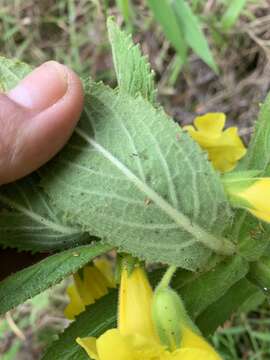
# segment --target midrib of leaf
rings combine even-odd
[[[76,231],[72,228],[58,224],[47,219],[39,215],[19,204],[15,201],[11,200],[5,196],[0,194],[0,200],[5,204],[17,210],[36,221],[44,226],[44,225],[49,228],[58,232],[68,235],[79,233],[80,232]]]
[[[174,208],[156,192],[140,179],[127,167],[110,152],[81,129],[79,127],[75,130],[78,135],[88,143],[105,158],[108,160],[119,170],[143,193],[149,198],[162,210],[181,228],[185,229],[189,234],[193,235],[196,240],[204,245],[208,248],[220,254],[227,255],[232,255],[235,251],[234,245],[226,239],[222,237],[218,238],[207,232],[196,224],[192,224],[189,218]],[[188,241],[186,246],[190,246],[190,241]]]

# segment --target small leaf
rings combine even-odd
[[[256,124],[254,133],[248,147],[247,154],[241,162],[237,170],[260,170],[262,175],[266,176],[270,174],[267,170],[270,164],[270,93],[268,95],[261,107]]]
[[[173,7],[177,18],[180,25],[183,30],[185,39],[188,44],[199,57],[213,70],[218,74],[218,69],[211,52],[209,48],[207,40],[203,33],[198,19],[196,15],[192,11],[189,5],[186,1],[182,0],[172,0]]]
[[[205,264],[212,251],[224,254],[233,254],[234,246],[221,234],[230,222],[231,211],[218,175],[211,166],[197,144],[160,110],[154,109],[149,103],[140,98],[134,98],[100,85],[93,85],[86,99],[84,112],[76,133],[63,152],[41,171],[43,179],[42,184],[55,205],[65,213],[68,220],[79,225],[90,234],[99,237],[124,251],[149,261],[159,261],[176,264],[182,267],[193,270]]]
[[[98,243],[91,245],[78,247],[51,256],[34,265],[24,269],[12,275],[0,282],[0,314],[3,314],[9,310],[38,294],[61,281],[66,277],[73,273],[96,257],[110,250],[110,246]]]
[[[49,201],[48,197],[37,184],[37,179],[33,176],[29,176],[23,180],[7,185],[0,187],[0,244],[4,247],[13,247],[21,250],[42,251],[62,250],[65,248],[72,247],[88,243],[92,240],[88,234],[81,231],[78,227],[65,224],[56,213],[54,208]]]
[[[222,17],[221,22],[221,28],[224,30],[228,30],[234,26],[239,17],[247,2],[247,0],[231,0],[229,5],[226,11]]]
[[[110,17],[107,22],[109,38],[112,50],[114,65],[120,90],[124,93],[128,93],[134,97],[140,94],[144,98],[153,104],[156,104],[156,92],[154,80],[154,74],[150,67],[149,63],[147,61],[146,57],[142,56],[140,50],[139,45],[134,45],[132,41],[131,36],[120,30],[115,21]]]
[[[156,1],[158,0],[146,0],[149,6],[153,12],[154,16],[159,24],[160,24],[163,30],[165,35],[174,47],[178,53],[178,54],[182,61],[182,63],[186,63],[187,51],[187,47],[186,43],[182,29],[179,25],[176,18],[172,8],[168,0]]]

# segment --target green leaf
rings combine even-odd
[[[265,101],[261,106],[260,113],[259,111],[258,119],[256,123],[255,130],[248,148],[246,155],[236,170],[260,170],[262,174],[266,176],[270,174],[267,170],[270,164],[270,101],[270,95],[269,93]]]
[[[139,45],[134,45],[132,41],[131,36],[120,30],[115,21],[110,17],[107,22],[109,38],[112,50],[114,65],[120,90],[124,93],[129,93],[130,95],[135,97],[139,94],[153,104],[156,104],[156,93],[154,79],[154,72],[151,70],[146,58],[141,55]]]
[[[222,325],[232,314],[236,312],[241,308],[242,304],[253,296],[258,294],[258,288],[252,284],[246,279],[244,278],[230,288],[224,296],[210,306],[199,316],[197,320],[197,324],[205,336],[211,334],[216,330],[218,326]]]
[[[182,63],[186,63],[187,51],[187,47],[183,32],[181,28],[178,23],[173,10],[170,4],[169,0],[164,0],[160,1],[154,0],[147,0],[147,3],[153,12],[154,16],[159,24],[160,24],[163,30],[165,35],[174,47],[178,53],[178,54],[182,61]]]
[[[92,245],[77,247],[51,256],[34,265],[20,271],[12,275],[0,282],[0,314],[3,314],[9,310],[56,284],[82,267],[96,257],[110,250],[110,246],[98,243]]]
[[[0,56],[0,91],[7,91],[11,89],[16,86],[19,81],[23,78],[31,71],[31,67],[28,65],[24,63],[17,60],[12,59],[8,59]]]
[[[232,286],[246,275],[249,269],[248,264],[245,260],[240,257],[236,256],[233,258],[219,264],[216,267],[202,275],[193,281],[183,286],[180,290],[188,312],[192,318],[196,319],[208,306],[216,301],[224,295],[228,290]],[[180,286],[174,286],[178,289]]]
[[[231,0],[229,5],[226,11],[222,17],[221,22],[221,28],[224,30],[228,30],[234,26],[239,17],[247,2],[247,0]]]
[[[251,296],[246,297],[238,309],[238,313],[242,313],[246,314],[252,311],[254,311],[258,310],[258,307],[262,305],[267,301],[267,297],[266,293],[259,289],[260,288],[255,289],[254,287],[254,292],[249,295]],[[253,284],[249,284],[250,287]]]
[[[251,263],[250,270],[248,277],[250,281],[251,281],[260,288],[265,290],[265,291],[269,293],[270,289],[270,257],[268,256],[264,256],[258,261]]]
[[[185,40],[188,44],[199,57],[213,70],[218,74],[218,68],[215,62],[210,49],[206,38],[203,33],[201,29],[200,23],[196,15],[192,11],[189,5],[186,1],[182,0],[172,0],[172,4],[179,24],[183,30],[184,34]]]
[[[238,252],[248,261],[256,261],[260,259],[260,257],[264,255],[267,248],[268,248],[270,240],[269,233],[269,225],[261,222],[251,214],[246,212],[245,210],[240,210],[236,212],[236,221],[233,228],[232,232],[232,236],[238,244]]]
[[[88,243],[92,240],[88,234],[83,232],[76,226],[67,225],[59,216],[49,201],[48,197],[37,184],[37,180],[32,175],[23,180],[7,185],[0,187],[0,245],[7,247],[13,247],[22,250],[41,251],[62,250],[65,248],[72,247]]]
[[[188,269],[194,270],[205,264],[212,251],[222,254],[232,254],[235,246],[222,236],[223,231],[230,221],[231,212],[218,175],[211,166],[197,144],[160,110],[156,110],[147,102],[140,98],[136,99],[100,85],[93,85],[86,99],[84,113],[74,136],[63,152],[49,165],[42,169],[43,185],[56,206],[66,214],[66,219],[78,224],[92,235],[97,236],[127,252],[150,261],[159,261],[175,264]]]
[[[124,19],[127,24],[129,24],[131,19],[132,14],[132,10],[130,0],[116,0],[116,3],[118,7],[121,12]]]

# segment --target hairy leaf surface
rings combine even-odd
[[[0,314],[3,314],[9,310],[56,284],[73,273],[96,257],[110,250],[110,246],[96,243],[98,244],[83,246],[68,250],[51,256],[34,265],[24,269],[12,275],[0,282]]]
[[[133,96],[140,94],[142,97],[154,104],[156,103],[156,93],[154,79],[154,73],[151,69],[146,57],[142,56],[139,45],[134,45],[131,36],[120,30],[116,23],[109,17],[107,24],[109,37],[112,49],[114,65],[120,90]]]
[[[166,263],[173,263],[185,268],[194,270],[206,262],[212,251],[222,254],[233,254],[234,246],[221,235],[230,220],[230,210],[219,177],[208,162],[205,155],[186,133],[181,132],[179,126],[173,122],[161,111],[157,111],[147,102],[141,98],[135,99],[122,93],[117,93],[104,85],[93,85],[87,98],[83,115],[75,135],[62,153],[48,166],[42,169],[44,187],[56,206],[64,212],[69,220],[78,224],[86,231],[128,252],[150,261],[162,261]]]
[[[65,248],[75,246],[86,243],[90,241],[90,237],[87,233],[83,233],[80,228],[73,226],[67,225],[62,221],[60,221],[60,216],[56,214],[55,210],[51,205],[47,196],[37,184],[32,175],[23,180],[7,185],[0,187],[0,245],[17,248],[23,250],[40,251],[61,250]]]

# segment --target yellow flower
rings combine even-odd
[[[223,131],[226,119],[225,114],[221,113],[209,113],[202,116],[195,117],[194,126],[185,126],[184,128],[190,135],[208,154],[209,159],[217,170],[224,172],[230,171],[235,167],[237,163],[246,153],[246,149],[238,134],[238,129],[235,127],[231,127]]]
[[[182,339],[180,348],[171,352],[166,347],[162,345],[155,330],[151,314],[152,310],[153,292],[146,275],[142,268],[136,266],[132,273],[128,274],[127,270],[123,269],[121,276],[121,282],[119,294],[119,316],[117,329],[111,329],[107,331],[97,339],[93,337],[83,338],[78,338],[77,341],[86,351],[90,358],[96,360],[221,360],[220,356],[213,349],[203,338],[196,334],[189,328],[184,326]]]
[[[225,188],[231,199],[232,204],[238,207],[244,208],[249,211],[255,216],[263,221],[270,222],[270,177],[261,178],[257,178],[231,179],[225,178],[224,182]]]
[[[82,270],[78,272],[73,275],[74,283],[67,288],[67,292],[70,302],[67,306],[64,312],[66,318],[72,320],[78,315],[85,310],[85,306],[92,304],[97,300],[108,293],[108,288],[112,288],[115,287],[111,265],[107,260],[103,259],[94,259],[94,265],[85,266]]]
[[[267,222],[270,222],[270,178],[262,178],[257,180],[249,187],[245,190],[239,193],[238,196],[239,196],[246,200],[251,204],[252,208],[248,208],[250,212],[257,217]]]

